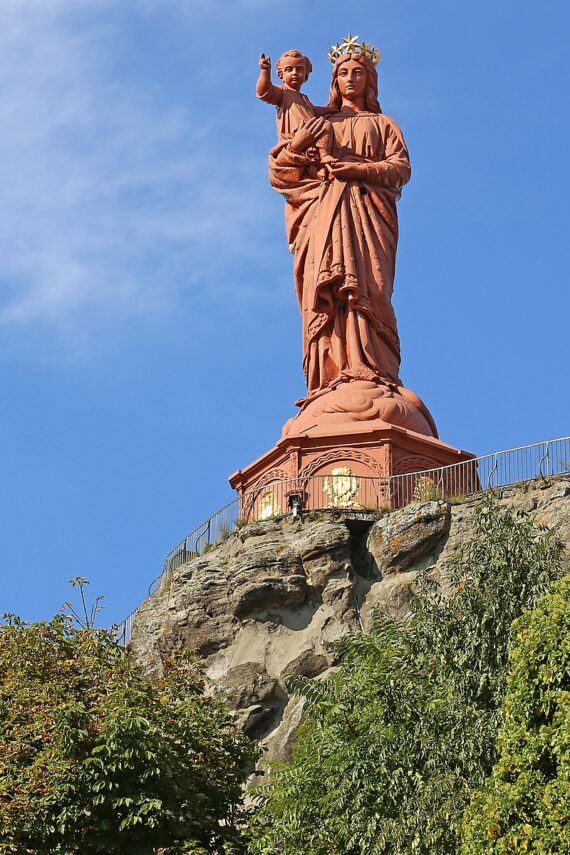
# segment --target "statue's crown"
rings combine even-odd
[[[381,52],[373,46],[364,42],[360,43],[358,41],[359,35],[354,36],[349,33],[341,42],[331,46],[328,56],[333,65],[340,57],[353,53],[366,56],[376,65],[380,60],[381,56]]]

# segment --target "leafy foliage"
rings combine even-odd
[[[256,755],[252,743],[232,731],[223,706],[204,695],[204,682],[199,672],[189,664],[173,665],[162,680],[152,681],[142,676],[107,631],[74,627],[69,619],[61,615],[48,622],[28,624],[8,615],[0,630],[0,853],[113,853],[146,855],[166,846],[168,852],[240,852],[236,826],[247,765]]]
[[[536,609],[523,615],[513,625],[514,644],[511,652],[504,719],[498,738],[498,761],[488,782],[474,795],[464,823],[463,854],[529,852],[550,855],[570,851],[570,577],[565,577],[540,603]]]
[[[300,732],[291,763],[275,768],[271,784],[264,790],[264,805],[251,824],[251,852],[324,855],[439,853],[457,852],[460,819],[472,789],[480,785],[492,769],[500,709],[504,695],[511,621],[533,606],[559,572],[561,545],[550,531],[525,517],[487,501],[477,509],[475,536],[463,547],[452,572],[453,594],[447,597],[424,575],[421,579],[413,619],[404,627],[377,613],[371,634],[353,636],[341,642],[342,664],[335,675],[318,683],[298,677],[292,682],[297,693],[304,695],[308,717]]]

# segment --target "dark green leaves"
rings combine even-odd
[[[371,634],[350,637],[341,642],[342,664],[336,675],[319,682],[296,678],[293,688],[306,697],[307,720],[300,732],[291,764],[276,768],[271,785],[262,792],[266,803],[252,824],[253,853],[372,855],[445,855],[457,851],[461,818],[472,791],[488,777],[495,759],[495,745],[505,687],[511,621],[534,606],[559,571],[560,545],[549,531],[514,512],[485,501],[477,511],[475,537],[464,546],[453,570],[452,596],[446,596],[426,577],[420,578],[413,619],[403,626],[378,613]]]
[[[514,642],[510,657],[504,717],[498,740],[498,759],[491,777],[473,796],[471,806],[465,819],[463,852],[467,855],[486,853],[531,852],[551,855],[570,851],[570,577],[566,577],[542,600],[534,611],[526,613],[513,624]]]
[[[249,741],[233,732],[223,706],[204,695],[204,682],[199,672],[189,664],[172,665],[162,679],[153,682],[142,676],[107,632],[75,627],[61,615],[49,622],[27,625],[13,618],[0,628],[0,852],[62,853],[144,855],[166,846],[169,852],[224,852],[226,846],[240,847],[237,826],[243,783],[256,751]]]

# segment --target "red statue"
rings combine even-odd
[[[269,77],[269,58],[260,57],[261,73],[257,88],[258,97],[278,105],[278,144],[270,154],[270,179],[274,188],[284,196],[288,242],[295,257],[294,274],[303,325],[304,370],[308,396],[300,402],[302,412],[285,431],[305,429],[310,421],[346,421],[377,418],[430,435],[437,435],[432,418],[418,397],[403,387],[399,378],[400,348],[396,320],[391,302],[394,281],[398,228],[396,205],[402,187],[410,178],[409,155],[401,132],[395,122],[382,114],[378,100],[377,51],[354,42],[333,54],[334,65],[328,107],[316,109],[299,89],[311,70],[310,61],[298,51],[289,51],[281,57],[277,66],[285,86],[273,87]],[[313,400],[336,389],[338,393],[314,405]],[[316,160],[322,167],[315,171]]]
[[[230,481],[241,493],[270,480],[326,471],[331,461],[352,462],[358,474],[384,475],[444,465],[473,457],[437,440],[437,429],[429,411],[417,395],[402,385],[400,377],[400,342],[392,302],[398,234],[397,201],[410,176],[409,155],[398,125],[380,111],[376,66],[380,53],[351,35],[328,53],[333,66],[329,100],[325,107],[315,107],[300,90],[312,69],[309,59],[296,49],[284,52],[276,66],[282,85],[271,83],[270,58],[261,53],[256,91],[259,98],[277,106],[277,143],[268,157],[271,186],[284,197],[287,239],[294,258],[295,287],[302,318],[304,371],[308,394],[297,403],[301,411],[285,424],[281,441],[263,457],[233,475]]]

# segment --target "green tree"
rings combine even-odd
[[[234,732],[222,704],[204,695],[204,680],[196,668],[187,663],[172,665],[162,679],[151,681],[142,675],[107,631],[75,626],[65,615],[31,625],[7,615],[0,629],[0,853],[106,854],[149,855],[164,846],[168,852],[240,852],[238,827],[243,784],[256,751],[252,743]]]
[[[498,759],[490,779],[474,794],[464,822],[463,854],[528,852],[552,855],[570,851],[570,575],[560,582],[541,601],[536,609],[521,616],[513,625],[514,642],[511,654],[503,721],[497,743]]]
[[[421,578],[413,619],[404,627],[377,613],[371,635],[356,635],[341,642],[342,665],[336,674],[321,682],[295,678],[291,685],[306,698],[307,718],[294,749],[292,763],[275,768],[271,782],[264,792],[265,803],[251,824],[252,852],[320,855],[449,853],[457,851],[460,820],[472,790],[482,783],[493,767],[499,714],[505,691],[505,671],[512,620],[533,606],[558,574],[562,547],[550,531],[533,523],[530,518],[486,501],[477,510],[474,536],[462,549],[453,569],[453,596],[446,597],[425,577]]]

